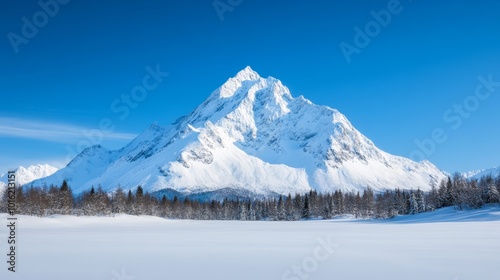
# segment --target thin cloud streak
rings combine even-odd
[[[94,129],[91,128],[67,124],[42,121],[13,118],[4,118],[0,118],[0,136],[9,137],[35,139],[63,143],[72,143],[78,140],[86,138],[84,132],[89,133]],[[105,140],[130,140],[136,137],[136,134],[115,132],[111,133],[103,133]]]

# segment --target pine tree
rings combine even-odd
[[[293,210],[294,214],[293,215],[293,220],[297,220],[301,219],[303,213],[302,212],[303,207],[302,202],[302,198],[300,194],[296,194],[293,200]]]
[[[334,209],[333,197],[329,194],[325,197],[324,198],[321,194],[322,199],[321,199],[323,207],[323,211],[322,215],[323,219],[328,219],[332,218]]]
[[[426,210],[426,205],[423,191],[422,191],[419,189],[418,189],[415,194],[415,198],[417,206],[417,212],[420,213],[425,212]]]
[[[274,197],[273,199],[269,199],[267,203],[267,207],[268,211],[269,219],[274,221],[278,220],[278,203]]]
[[[446,187],[444,201],[444,206],[450,206],[454,205],[453,197],[454,197],[453,193],[454,193],[453,189],[453,185],[450,177],[449,176],[446,185]]]
[[[375,197],[372,189],[368,187],[364,190],[363,195],[361,200],[362,200],[361,204],[362,214],[365,218],[373,214],[375,203]]]
[[[135,197],[135,215],[145,215],[146,213],[144,199],[144,194],[143,190],[141,186],[138,186],[136,190]]]
[[[74,206],[74,201],[72,192],[66,180],[63,180],[63,182],[59,190],[59,201],[58,205],[62,215],[67,215],[71,214],[72,211]]]
[[[247,208],[249,209],[249,220],[253,221],[257,220],[256,213],[255,209],[252,202],[250,200],[247,204]]]
[[[484,202],[482,198],[482,191],[480,187],[479,188],[478,183],[476,179],[472,179],[468,181],[468,183],[465,194],[467,207],[474,208],[479,208],[483,206]]]
[[[414,192],[411,192],[409,196],[409,214],[415,214],[419,213],[417,200]]]
[[[291,193],[290,195],[289,193],[286,199],[285,206],[285,220],[289,221],[294,220],[293,209],[293,205]]]
[[[84,194],[82,198],[82,209],[85,215],[89,216],[93,216],[97,214],[97,211],[95,203],[95,190],[93,186],[92,186],[91,190],[87,193]]]
[[[184,219],[192,219],[193,215],[193,204],[189,198],[187,197],[185,197],[182,205],[183,211],[181,211],[181,217]]]
[[[277,206],[277,220],[281,220],[279,221],[285,220],[286,215],[285,211],[285,207],[282,196],[280,195]]]
[[[500,202],[500,196],[499,192],[496,187],[493,179],[491,176],[486,179],[486,199],[487,203],[496,203]]]
[[[336,190],[334,194],[334,198],[335,210],[334,214],[340,215],[344,214],[345,209],[344,206],[344,196],[341,190]]]
[[[93,200],[92,200],[97,215],[101,215],[106,216],[111,214],[111,202],[107,194],[103,190],[101,186],[99,185],[97,190],[93,196]]]
[[[61,205],[62,203],[62,199],[59,192],[59,188],[53,185],[52,184],[49,188],[47,195],[49,203],[49,206],[45,210],[44,216],[49,215],[56,214],[60,214]],[[17,204],[22,205],[22,202]]]
[[[167,195],[163,195],[161,200],[160,207],[160,216],[164,218],[168,217],[168,202],[166,196]]]
[[[310,216],[313,217],[319,217],[322,213],[322,209],[321,204],[320,197],[316,191],[312,190],[309,193],[309,202]]]
[[[427,208],[431,211],[433,211],[438,208],[440,207],[439,198],[439,194],[434,184],[433,185],[432,183],[430,192],[427,194],[427,198],[426,200],[427,204]]]
[[[239,211],[238,216],[239,216],[238,220],[243,221],[247,220],[247,210],[246,203],[243,201],[237,201]]]
[[[496,178],[495,180],[495,184],[497,188],[497,190],[500,194],[500,173],[499,173]]]
[[[181,218],[180,215],[181,208],[180,203],[177,196],[174,196],[174,198],[172,202],[172,208],[170,212],[172,213],[172,218],[178,219]]]
[[[358,218],[360,216],[362,205],[362,200],[359,191],[358,191],[355,197],[355,201],[354,212],[356,218]]]
[[[123,189],[119,186],[115,191],[112,196],[112,212],[115,213],[126,213],[127,206],[126,205],[127,198],[125,194]]]
[[[134,201],[132,193],[132,192],[129,188],[128,194],[127,192],[126,207],[126,213],[130,215],[134,215],[135,213]]]
[[[304,197],[304,202],[302,210],[302,218],[305,219],[309,219],[311,216],[310,207],[309,198],[309,194],[306,193]]]

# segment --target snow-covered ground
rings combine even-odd
[[[499,279],[500,247],[500,207],[490,207],[478,210],[458,212],[450,208],[434,212],[382,221],[360,221],[345,219],[292,222],[187,221],[169,220],[153,217],[139,217],[122,215],[114,217],[87,217],[55,216],[47,218],[20,216],[18,223],[18,272],[14,274],[7,271],[5,260],[0,264],[0,279],[144,280],[159,279],[378,279],[450,279]],[[6,228],[4,224],[0,228],[2,260],[6,258]],[[0,214],[0,221],[6,222],[6,214]]]

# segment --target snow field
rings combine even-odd
[[[347,218],[323,221],[277,222],[208,221],[170,220],[146,216],[87,217],[55,216],[44,218],[20,216],[18,220],[18,270],[15,274],[7,271],[5,261],[0,266],[0,279],[47,279],[102,280],[180,279],[396,279],[499,279],[498,264],[500,260],[500,207],[491,207],[479,210],[456,212],[452,207],[433,212],[381,221],[376,220],[360,221]],[[2,256],[6,251],[6,239],[2,237],[0,245]],[[1,226],[0,235],[6,237],[5,226]],[[0,214],[0,220],[6,221],[6,214]]]

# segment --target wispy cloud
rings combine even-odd
[[[85,133],[90,133],[94,128],[80,126],[68,124],[36,120],[14,118],[0,117],[0,136],[9,137],[26,138],[42,140],[53,142],[68,143],[72,143],[78,140],[85,138]],[[103,133],[104,139],[107,140],[130,140],[137,136],[136,134],[117,132],[110,133]]]

